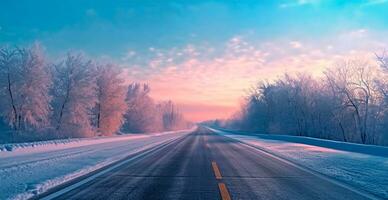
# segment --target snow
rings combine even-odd
[[[0,199],[27,199],[33,196],[65,182],[83,175],[115,162],[135,153],[162,143],[182,136],[192,131],[193,129],[188,130],[149,134],[135,134],[101,138],[76,139],[58,140],[39,142],[1,145],[2,151],[0,151],[0,178],[1,182],[0,193]]]
[[[62,139],[55,140],[41,141],[34,142],[20,143],[0,144],[0,151],[6,151],[21,152],[25,153],[57,149],[70,148],[80,146],[90,145],[108,142],[123,140],[129,140],[139,138],[149,137],[148,135],[142,134],[137,135],[135,134],[128,134],[130,135],[125,135],[110,137],[106,137],[84,138]],[[14,155],[13,153],[8,155]]]
[[[237,132],[211,129],[217,133],[237,140],[263,150],[300,166],[306,167],[314,171],[356,188],[361,191],[365,191],[381,198],[388,199],[388,147],[384,147],[369,145],[354,144],[342,142],[303,137],[276,135],[266,135],[262,134],[250,135],[242,135]]]

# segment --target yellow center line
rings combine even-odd
[[[221,182],[219,182],[218,185],[222,200],[231,200],[229,193],[225,184]],[[212,161],[212,166],[215,176],[217,180],[221,180],[222,178],[221,173],[217,164],[215,161]]]
[[[222,180],[222,177],[219,169],[216,162],[212,161],[212,166],[216,179],[220,180],[221,178]]]
[[[231,198],[227,189],[226,185],[223,183],[218,183],[219,189],[221,194],[222,200],[231,200]]]

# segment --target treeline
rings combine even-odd
[[[127,123],[124,123],[123,130],[130,132],[157,132],[163,130],[177,130],[186,128],[191,124],[185,120],[182,114],[174,103],[171,101],[156,103],[154,101],[149,95],[150,91],[150,87],[146,84],[133,83],[129,85],[127,93],[126,100],[128,107],[128,111],[124,115]]]
[[[326,70],[322,78],[314,78],[306,74],[290,75],[286,74],[273,82],[260,82],[249,91],[245,102],[242,106],[241,110],[223,124],[230,128],[273,134],[286,134],[312,137],[359,143],[368,144],[388,145],[388,58],[384,56],[377,56],[377,63],[369,63],[358,60],[344,61]]]
[[[3,123],[1,133],[15,135],[23,133],[36,134],[45,132],[53,137],[87,137],[99,135],[112,135],[122,130],[126,132],[147,132],[182,129],[188,125],[181,113],[171,101],[159,103],[155,103],[149,95],[150,87],[145,84],[134,83],[125,86],[125,78],[120,68],[115,64],[103,64],[87,59],[80,54],[69,54],[59,62],[52,64],[46,58],[40,46],[36,44],[28,48],[16,48],[4,47],[0,48],[0,117]]]

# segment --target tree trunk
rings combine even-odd
[[[14,130],[17,130],[17,124],[18,116],[16,107],[14,102],[13,91],[12,93],[10,73],[9,70],[7,76],[8,86],[8,90],[10,97],[11,101],[11,105],[13,109],[14,118],[12,124],[13,122],[13,126]]]
[[[100,124],[101,110],[101,105],[99,102],[97,105],[98,110],[97,117],[97,128],[99,129],[100,128]]]
[[[70,88],[70,83],[68,83],[66,91],[66,95],[63,103],[60,110],[59,118],[58,118],[56,130],[59,130],[62,122],[63,113],[64,111],[65,105],[67,102],[69,98]]]
[[[344,128],[343,127],[341,122],[339,122],[339,124],[342,134],[344,143],[345,142],[347,142],[347,140]]]

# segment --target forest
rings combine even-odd
[[[260,81],[250,89],[240,110],[229,119],[223,122],[217,121],[218,125],[239,130],[252,131],[268,134],[281,134],[311,137],[366,144],[388,145],[388,56],[384,54],[376,54],[375,61],[367,61],[359,59],[345,60],[337,63],[333,66],[328,66],[321,77],[313,77],[307,73],[285,74],[273,81]]]
[[[81,137],[107,136],[119,133],[144,133],[175,130],[186,128],[189,124],[184,118],[178,107],[171,101],[157,102],[150,97],[151,89],[149,85],[135,82],[128,84],[122,69],[116,63],[101,63],[87,58],[81,53],[69,53],[58,62],[50,62],[41,47],[37,42],[29,47],[0,47],[0,142],[14,142],[49,139]]]

